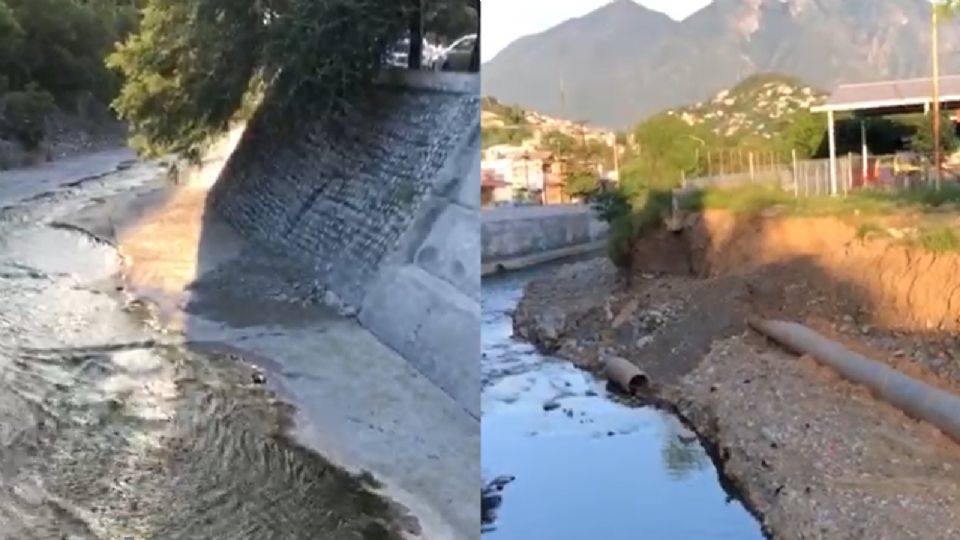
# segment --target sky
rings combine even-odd
[[[569,19],[584,15],[608,3],[611,0],[485,0],[482,5],[481,16],[481,27],[482,61],[488,61],[511,42],[523,36],[543,31]],[[710,0],[640,0],[639,3],[651,9],[663,12],[675,19],[681,19],[707,4]]]

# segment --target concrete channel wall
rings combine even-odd
[[[602,249],[605,244],[607,225],[599,220],[587,205],[552,205],[548,206],[503,207],[482,210],[482,275],[498,271],[521,268],[565,257]]]
[[[302,276],[356,310],[359,322],[474,415],[479,417],[480,247],[479,76],[470,74],[392,70],[384,73],[372,96],[356,106],[350,117],[333,122],[319,118],[308,125],[298,141],[279,141],[252,121],[211,192],[211,207],[248,239],[310,263],[314,274]]]

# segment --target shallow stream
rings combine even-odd
[[[511,315],[527,281],[552,268],[548,267],[484,279],[482,293],[482,469],[485,482],[499,475],[516,476],[503,490],[495,522],[485,524],[484,538],[574,540],[601,538],[608,540],[646,539],[669,540],[762,540],[761,528],[752,516],[721,487],[716,469],[697,440],[674,416],[652,408],[634,408],[618,403],[602,382],[562,360],[541,355],[530,345],[513,339]]]

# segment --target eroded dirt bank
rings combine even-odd
[[[611,354],[627,357],[651,375],[654,400],[677,411],[714,450],[719,470],[738,488],[772,537],[785,539],[864,538],[879,539],[960,538],[960,447],[926,424],[916,422],[871,397],[864,389],[846,383],[811,359],[794,357],[746,330],[746,317],[757,314],[804,322],[849,346],[954,392],[960,383],[956,330],[960,308],[960,255],[927,253],[898,243],[858,239],[856,226],[830,218],[740,217],[724,213],[710,213],[688,219],[683,234],[657,233],[637,243],[637,268],[629,285],[604,259],[568,266],[552,277],[530,283],[515,314],[516,331],[541,347],[571,359],[585,369],[595,369],[601,356]]]

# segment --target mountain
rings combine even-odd
[[[629,103],[631,86],[624,86],[634,78],[632,68],[643,62],[640,57],[647,48],[644,43],[661,39],[676,26],[675,21],[662,14],[643,7],[629,0],[618,0],[583,17],[567,21],[542,33],[522,38],[509,45],[482,68],[482,85],[485,94],[494,96],[505,102],[514,103],[555,116],[610,125],[620,125],[636,118],[622,118],[620,122],[611,121],[610,99],[623,105]],[[597,99],[602,94],[606,99]]]
[[[551,114],[617,128],[626,127],[657,111],[703,100],[754,73],[774,72],[792,75],[826,90],[840,83],[924,76],[930,73],[930,4],[925,0],[716,0],[679,23],[628,0],[618,0],[580,18],[571,20],[544,32],[515,41],[483,66],[483,94]],[[941,29],[941,57],[943,73],[960,72],[960,24],[944,24]],[[562,86],[565,96],[563,108],[559,95]]]

